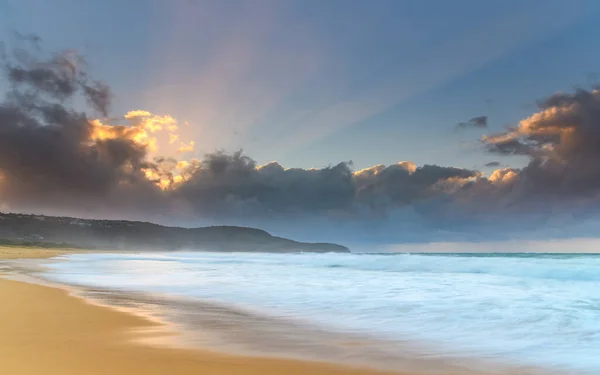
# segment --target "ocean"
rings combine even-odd
[[[415,343],[430,348],[428,356],[438,355],[454,358],[472,358],[524,366],[533,366],[575,374],[600,374],[600,255],[580,254],[301,254],[166,252],[130,254],[76,254],[63,256],[48,265],[43,278],[72,285],[172,296],[191,301],[205,301],[261,315],[266,319],[279,319],[336,333],[389,343]]]

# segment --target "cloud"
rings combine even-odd
[[[509,184],[514,182],[519,176],[519,170],[511,168],[504,168],[495,170],[489,178],[489,181],[493,184]]]
[[[101,114],[106,116],[109,108],[112,95],[108,86],[100,81],[90,80],[85,69],[86,62],[80,55],[73,51],[65,51],[56,54],[49,59],[42,60],[35,54],[30,52],[26,49],[18,49],[19,54],[14,54],[14,59],[5,59],[4,67],[10,83],[14,86],[18,86],[22,89],[21,93],[30,96],[45,96],[62,101],[73,96],[80,89],[83,96],[91,107]],[[40,40],[34,36],[21,36],[21,39],[37,44]]]
[[[600,186],[600,165],[596,162],[600,156],[600,91],[596,88],[591,90],[579,89],[572,93],[557,93],[538,103],[539,111],[519,122],[517,126],[497,135],[482,138],[489,152],[508,155],[526,155],[530,157],[530,163],[519,172],[520,188],[523,192],[524,198],[545,198],[554,200],[577,199],[594,200]]]
[[[195,142],[193,141],[191,141],[188,143],[187,144],[182,142],[177,150],[178,153],[184,153],[193,152],[195,149]]]
[[[195,141],[184,141],[177,132],[179,128],[178,122],[170,115],[159,115],[143,110],[131,110],[123,116],[123,121],[112,119],[94,119],[67,106],[68,102],[79,94],[85,98],[91,109],[106,115],[109,108],[110,89],[90,78],[81,57],[70,50],[44,60],[37,58],[24,62],[17,58],[7,59],[6,70],[12,88],[0,108],[0,167],[3,177],[1,188],[3,204],[13,209],[72,210],[90,211],[99,207],[116,212],[139,212],[165,210],[189,217],[270,217],[274,215],[340,217],[358,217],[368,210],[382,215],[391,206],[405,206],[419,200],[425,200],[476,176],[477,172],[457,168],[428,165],[419,167],[409,161],[387,166],[379,166],[354,172],[350,161],[319,169],[284,168],[276,162],[261,166],[240,151],[234,153],[218,152],[206,154],[203,159],[177,160],[177,154],[194,152]]]
[[[484,129],[482,128],[487,128],[488,124],[488,117],[486,116],[478,116],[472,118],[465,122],[458,123],[456,126],[457,129],[477,128]]]
[[[390,241],[430,240],[475,236],[497,236],[534,231],[536,225],[548,225],[548,218],[564,214],[594,217],[600,194],[600,93],[595,89],[556,94],[539,103],[539,111],[502,133],[483,137],[482,141],[490,154],[527,155],[531,162],[521,169],[498,168],[488,177],[476,170],[436,165],[418,165],[410,161],[355,170],[349,161],[322,168],[287,168],[276,162],[261,165],[241,151],[230,153],[220,150],[194,159],[194,141],[181,139],[179,123],[173,116],[132,109],[119,119],[109,118],[110,88],[89,76],[82,58],[71,50],[45,59],[37,55],[7,55],[3,72],[8,77],[9,91],[0,106],[0,207],[7,210],[83,216],[139,219],[175,223],[232,223],[276,228],[281,234],[292,230],[325,240],[325,234]],[[68,106],[79,97],[88,106],[94,117]],[[480,127],[488,120],[470,120]],[[489,162],[485,166],[498,167],[500,162]]]
[[[491,161],[493,162],[489,162],[483,165],[486,167],[497,167],[501,165],[501,163],[497,161]]]
[[[147,111],[141,110],[134,110],[127,113],[123,118],[130,120],[133,125],[143,128],[152,133],[159,132],[165,130],[171,132],[176,132],[179,128],[176,120],[169,115],[164,115],[164,116],[153,114]]]
[[[0,169],[4,177],[0,189],[4,205],[13,208],[68,208],[78,207],[82,210],[99,204],[110,197],[121,203],[130,199],[152,193],[157,188],[144,177],[143,169],[150,166],[146,158],[148,145],[138,141],[140,134],[134,129],[122,127],[107,127],[89,119],[85,113],[79,112],[64,104],[78,94],[86,99],[91,107],[102,112],[108,111],[110,89],[102,84],[88,85],[89,78],[80,57],[71,51],[56,54],[45,60],[33,55],[24,54],[22,50],[18,56],[6,56],[4,67],[10,88],[5,100],[0,105]]]

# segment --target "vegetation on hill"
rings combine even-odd
[[[218,226],[194,228],[168,227],[151,223],[116,220],[92,220],[64,217],[18,214],[0,214],[0,244],[5,244],[46,247],[61,247],[99,249],[138,250],[185,250],[230,251],[283,252],[349,252],[348,248],[340,245],[328,243],[304,243],[270,235],[266,231],[254,228],[230,226]]]

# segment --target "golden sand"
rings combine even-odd
[[[37,259],[48,258],[63,254],[66,254],[78,252],[83,252],[83,250],[59,249],[52,249],[37,247],[28,247],[6,246],[0,246],[0,260],[25,259]]]
[[[177,375],[193,374],[198,375],[296,375],[305,374],[350,375],[385,374],[377,371],[349,368],[331,364],[294,360],[244,357],[196,350],[154,347],[133,342],[134,332],[156,328],[157,323],[123,312],[90,304],[84,300],[70,295],[64,290],[0,278],[0,373],[10,375],[143,375],[156,375],[160,374]],[[52,249],[1,247],[0,259],[38,258],[55,256],[66,252]]]

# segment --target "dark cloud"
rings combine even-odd
[[[216,214],[224,212],[242,214],[246,212],[250,214],[277,212],[323,212],[331,210],[342,210],[351,208],[354,195],[354,188],[351,171],[347,163],[341,163],[332,167],[312,170],[298,169],[285,169],[275,162],[258,168],[255,161],[239,152],[229,154],[218,152],[206,156],[203,160],[189,170],[185,183],[175,189],[173,194],[188,201],[199,212],[211,211]]]
[[[63,101],[73,96],[80,90],[91,107],[103,115],[107,116],[112,94],[108,85],[100,81],[90,80],[87,73],[85,60],[75,51],[65,51],[56,54],[48,59],[39,58],[38,53],[32,53],[28,48],[20,48],[13,51],[13,56],[5,56],[5,68],[7,77],[15,92],[32,96],[43,96],[47,99]],[[35,36],[20,36],[21,39],[30,41],[38,46],[39,38]]]
[[[457,182],[462,183],[477,176],[479,172],[451,167],[442,167],[434,165],[426,165],[418,168],[412,163],[405,162],[386,167],[378,166],[356,172],[354,176],[356,183],[358,202],[383,211],[391,206],[400,206],[409,204],[441,194],[446,187],[441,183],[446,182],[453,183]]]
[[[86,74],[76,63],[81,60],[75,53],[69,52],[56,55],[46,60],[32,58],[25,61],[10,55],[5,62],[5,70],[11,87],[4,102],[0,103],[0,171],[2,178],[0,185],[3,202],[11,207],[36,208],[84,208],[101,204],[112,195],[118,195],[133,186],[137,189],[147,191],[158,190],[145,178],[141,170],[146,164],[146,150],[128,139],[117,139],[95,140],[91,138],[93,128],[86,114],[65,106],[65,101],[72,98],[82,89],[82,93],[96,109],[105,110],[107,87],[100,85],[89,87],[81,83]]]
[[[528,155],[532,160],[519,174],[518,188],[522,190],[523,200],[532,200],[547,197],[549,205],[559,200],[581,199],[595,201],[595,197],[600,190],[600,166],[597,162],[600,157],[600,91],[579,89],[572,93],[557,93],[538,103],[539,112],[521,121],[518,126],[502,134],[483,138],[490,152],[511,155]]]
[[[500,162],[496,161],[491,161],[493,162],[489,162],[484,165],[486,167],[498,167],[502,164]]]
[[[476,116],[478,117],[474,117],[469,120],[465,122],[458,123],[456,126],[457,129],[478,128],[483,129],[483,128],[487,128],[488,124],[488,117],[486,116]]]
[[[21,42],[30,43],[29,46],[34,48],[39,51],[41,49],[40,45],[41,41],[41,37],[35,34],[24,34],[17,31],[13,31],[12,34],[14,40]]]
[[[489,139],[486,139],[486,143],[487,149],[490,152],[502,155],[522,155],[533,156],[539,149],[532,144],[523,142],[517,139],[510,138],[502,139],[498,138],[493,141],[489,141]]]
[[[199,212],[227,213],[261,215],[276,213],[300,214],[304,213],[340,216],[354,216],[364,207],[379,210],[395,206],[403,206],[439,193],[440,189],[439,182],[453,179],[464,180],[477,176],[477,172],[457,168],[428,165],[416,168],[413,163],[401,163],[390,166],[378,166],[354,172],[350,163],[346,162],[320,169],[303,169],[297,168],[285,169],[279,164],[275,162],[262,166],[257,166],[253,160],[239,152],[232,154],[219,152],[207,155],[205,159],[190,168],[186,173],[185,183],[173,189],[173,195],[186,201]]]
[[[95,81],[91,84],[83,83],[82,86],[83,93],[89,105],[90,105],[97,111],[106,117],[108,114],[110,103],[112,99],[112,93],[109,87],[103,82],[99,81]]]

